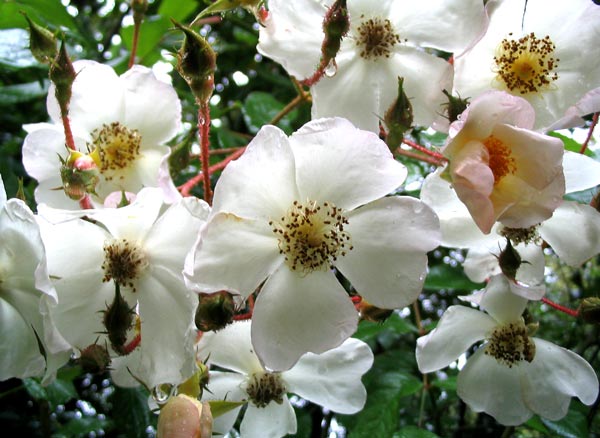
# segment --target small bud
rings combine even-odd
[[[210,438],[212,434],[212,416],[210,410],[210,405],[206,402],[201,403],[196,399],[183,394],[179,394],[168,401],[161,409],[158,420],[157,429],[157,438]]]
[[[455,97],[451,95],[445,88],[442,92],[446,95],[448,99],[448,103],[444,104],[446,108],[447,117],[450,123],[451,123],[457,120],[460,114],[464,112],[468,105],[468,99],[462,99],[459,97]]]
[[[106,371],[111,363],[111,359],[106,347],[93,343],[81,351],[81,355],[78,361],[84,372],[95,374],[102,373]]]
[[[15,195],[16,198],[21,200],[25,202],[27,201],[27,198],[25,193],[24,186],[23,178],[19,176],[18,180],[18,184],[17,191]]]
[[[56,45],[56,38],[50,31],[40,26],[31,20],[26,13],[22,12],[29,25],[30,35],[30,50],[35,59],[42,63],[49,64],[55,59],[58,53]]]
[[[405,132],[410,129],[413,123],[413,110],[410,102],[403,89],[403,84],[404,78],[398,76],[398,96],[386,112],[384,116],[384,121],[388,130],[386,142],[391,151],[394,151],[402,142]]]
[[[373,305],[368,302],[363,298],[357,307],[360,313],[360,319],[373,322],[380,322],[382,323],[389,318],[392,314],[394,310],[388,309],[380,308]]]
[[[519,253],[515,250],[511,243],[510,239],[507,239],[507,244],[504,250],[503,249],[498,257],[499,266],[502,272],[506,277],[512,280],[515,280],[517,272],[522,263],[521,257]]]
[[[198,398],[202,397],[203,391],[206,390],[207,386],[209,382],[209,368],[204,362],[197,360],[198,369],[195,374],[183,383],[179,385],[177,389],[179,394],[184,394],[193,397]]]
[[[70,102],[72,85],[76,77],[76,73],[67,52],[65,43],[62,41],[58,54],[51,64],[49,73],[51,81],[53,82],[56,88],[55,91],[55,95],[60,107],[62,116],[66,116],[69,102]]]
[[[579,313],[584,321],[588,323],[599,324],[600,322],[600,298],[596,297],[590,297],[582,300],[579,309]]]
[[[343,38],[347,33],[350,27],[350,23],[347,9],[346,0],[336,0],[326,13],[323,23],[323,30],[325,37],[322,46],[322,56],[328,61],[335,58],[340,49],[341,42]]]
[[[195,138],[195,135],[188,135],[185,139],[171,148],[171,152],[168,157],[169,169],[172,178],[176,178],[180,173],[184,169],[189,165],[190,159],[190,152],[192,144]]]
[[[242,7],[254,14],[258,20],[258,12],[261,6],[264,2],[264,0],[216,0],[216,1],[199,13],[192,22],[191,26],[198,24],[199,20],[208,15],[218,13],[226,12],[234,9],[238,7]]]
[[[119,283],[115,283],[115,297],[111,305],[110,304],[104,312],[103,323],[106,329],[111,346],[117,353],[125,355],[131,352],[124,349],[127,339],[128,331],[133,328],[135,316],[135,312],[134,308],[129,307],[129,305],[121,295]]]
[[[133,12],[134,23],[135,22],[141,22],[148,8],[148,1],[146,0],[133,0],[131,1],[131,5]]]
[[[225,291],[215,292],[211,294],[199,293],[199,303],[195,317],[195,323],[198,329],[202,331],[214,331],[222,329],[232,322],[235,311],[235,307],[232,294]]]
[[[61,163],[60,171],[61,179],[63,184],[62,188],[67,196],[71,199],[78,201],[83,198],[86,194],[96,194],[95,190],[100,178],[100,173],[93,158],[78,151],[71,151],[66,160],[59,156]]]
[[[216,69],[216,55],[212,48],[204,38],[190,28],[182,25],[172,20],[175,26],[181,30],[184,34],[184,38],[182,46],[177,53],[177,69],[182,78],[187,82],[195,97],[198,104],[207,104],[213,92],[214,86],[214,73]]]

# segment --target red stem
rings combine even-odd
[[[73,136],[72,131],[70,125],[70,121],[67,114],[68,114],[67,111],[62,111],[62,109],[61,108],[62,117],[62,121],[64,129],[65,137],[65,143],[67,147],[71,150],[75,151],[76,150]]]
[[[128,69],[131,69],[134,64],[138,46],[139,35],[141,26],[141,20],[134,20],[134,30],[132,43],[132,47],[129,61],[128,65]]]
[[[123,346],[122,348],[125,355],[129,354],[140,344],[141,340],[141,334],[137,334],[131,342]]]
[[[210,150],[209,152],[210,141],[209,137],[210,133],[210,111],[209,104],[206,102],[201,104],[198,113],[198,121],[200,142],[201,152],[200,156],[201,160],[204,189],[204,200],[210,205],[212,205],[212,191],[210,181],[211,172],[209,166],[209,160]]]
[[[598,122],[599,116],[600,113],[594,113],[592,120],[591,126],[590,127],[586,138],[579,152],[580,154],[584,154],[587,148],[589,142],[593,134],[595,128]]]
[[[555,309],[560,311],[570,316],[577,317],[579,316],[579,312],[576,310],[574,310],[556,303],[552,301],[547,298],[544,297],[540,300],[544,303]]]
[[[430,150],[425,147],[418,144],[408,139],[403,139],[403,143],[419,151],[444,162],[448,162],[447,158],[443,156],[443,155],[436,152]]]
[[[83,209],[93,209],[94,207],[88,194],[86,194],[83,198],[79,200],[79,204],[82,210]]]

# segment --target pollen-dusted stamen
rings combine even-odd
[[[510,323],[496,328],[492,333],[488,340],[484,353],[493,357],[499,362],[510,367],[522,361],[532,362],[535,356],[535,344],[529,336],[528,329],[522,321],[517,323]]]
[[[102,267],[104,273],[103,282],[107,282],[112,279],[121,286],[128,286],[135,290],[133,281],[138,278],[142,270],[147,267],[148,263],[142,250],[136,244],[131,242],[126,239],[114,239],[105,243],[104,247],[105,257]]]
[[[528,244],[533,243],[539,240],[540,238],[538,230],[540,224],[538,224],[528,228],[516,228],[504,227],[500,230],[500,234],[505,237],[509,239],[516,245],[520,243],[524,243]]]
[[[497,184],[502,178],[508,174],[513,174],[517,169],[515,160],[511,153],[511,149],[500,140],[493,136],[488,136],[483,142],[489,154],[489,162],[488,164],[494,176],[494,184]]]
[[[394,28],[389,20],[383,20],[380,18],[372,18],[362,22],[358,29],[358,37],[356,41],[356,45],[361,47],[360,56],[365,59],[376,59],[382,56],[389,58],[394,45],[401,42],[399,35],[394,32]]]
[[[279,404],[283,403],[283,398],[287,391],[285,384],[281,378],[280,373],[260,372],[252,375],[249,380],[246,389],[246,391],[251,401],[259,408],[266,407],[272,400]]]
[[[308,273],[318,270],[331,268],[339,256],[345,256],[348,251],[354,249],[350,243],[350,235],[343,229],[348,221],[342,210],[331,203],[325,202],[308,201],[304,204],[294,200],[293,205],[279,221],[270,221],[269,224],[278,238],[280,253],[284,255],[286,264],[293,270]]]
[[[111,180],[115,176],[115,172],[128,168],[138,157],[142,138],[138,131],[134,129],[130,129],[122,125],[118,122],[114,122],[109,125],[105,124],[99,129],[94,130],[91,135],[92,139],[91,145],[87,146],[93,151],[90,155],[94,158],[98,167],[107,180]],[[120,175],[121,180],[124,175]]]
[[[558,79],[558,74],[554,71],[560,60],[554,57],[555,46],[548,35],[539,40],[533,32],[517,40],[504,38],[498,47],[494,60],[496,65],[495,70],[497,76],[504,84],[509,91],[523,95],[543,91],[550,88],[552,82]]]

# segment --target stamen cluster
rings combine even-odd
[[[384,20],[377,18],[372,18],[364,22],[357,28],[359,36],[356,42],[357,46],[362,46],[360,56],[365,59],[375,59],[382,56],[389,58],[394,45],[401,42],[400,36],[394,32],[394,28],[388,19]]]
[[[517,169],[515,160],[511,153],[511,149],[500,140],[493,136],[488,136],[483,142],[489,154],[489,166],[494,176],[494,184],[497,184],[502,178],[508,174],[513,174]]]
[[[302,205],[299,201],[294,201],[293,205],[285,216],[281,217],[279,222],[269,221],[273,231],[278,237],[280,254],[284,254],[286,264],[294,271],[306,273],[325,268],[331,268],[339,256],[345,256],[348,250],[354,249],[350,243],[350,236],[344,229],[344,225],[348,225],[348,220],[341,209],[328,202],[309,201]]]
[[[485,354],[494,357],[497,361],[506,365],[510,368],[514,365],[524,360],[528,362],[534,361],[535,353],[535,343],[529,338],[527,327],[522,323],[509,323],[495,329],[492,333],[485,348]]]
[[[94,130],[91,135],[93,154],[97,160],[97,165],[107,180],[113,179],[113,175],[107,175],[106,172],[117,171],[128,168],[139,156],[139,152],[142,138],[138,130],[127,128],[117,121],[109,125],[105,124],[99,129]],[[119,178],[123,179],[123,175]]]
[[[272,400],[279,404],[283,403],[283,398],[287,392],[287,389],[281,377],[280,373],[262,372],[264,373],[256,373],[251,376],[247,386],[246,391],[250,399],[257,407],[262,408],[267,406]]]
[[[147,262],[143,253],[137,245],[125,239],[115,239],[104,244],[105,259],[102,265],[105,274],[103,278],[103,282],[107,282],[112,279],[121,286],[128,286],[132,288],[134,292],[136,291],[133,282],[139,275],[142,269],[146,268]]]

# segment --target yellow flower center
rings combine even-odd
[[[293,205],[279,221],[270,221],[269,224],[278,238],[280,253],[284,255],[286,264],[293,270],[305,273],[309,273],[315,270],[328,269],[332,267],[338,256],[346,256],[346,251],[354,249],[350,244],[350,235],[343,229],[348,221],[342,210],[331,203],[325,202],[308,201],[304,204],[294,200]]]
[[[361,48],[360,56],[365,59],[376,59],[383,56],[388,59],[394,46],[401,41],[399,35],[395,33],[392,25],[389,20],[383,20],[379,18],[372,18],[362,22],[358,29],[358,37],[355,44]],[[365,17],[362,15],[361,19]]]
[[[94,130],[92,133],[91,155],[102,173],[109,182],[121,171],[128,168],[138,157],[142,138],[138,131],[134,129],[130,129],[122,125],[118,121],[108,125],[103,125],[102,128]],[[123,180],[123,174],[118,177]]]
[[[523,322],[518,323],[510,323],[496,328],[492,333],[485,347],[484,353],[493,357],[499,362],[510,367],[524,360],[531,363],[535,356],[535,344],[529,336],[527,328]]]
[[[511,92],[521,94],[535,93],[547,90],[551,87],[552,82],[558,79],[558,74],[554,71],[560,60],[554,57],[555,46],[548,35],[539,40],[533,32],[517,40],[504,38],[498,47],[495,58],[497,79],[502,81],[507,89]]]
[[[283,398],[287,391],[285,384],[281,378],[280,373],[263,372],[253,374],[250,378],[247,386],[246,391],[250,399],[256,406],[261,408],[267,406],[272,400],[279,404],[283,403]]]
[[[493,136],[488,136],[483,142],[489,154],[489,162],[488,164],[494,176],[494,184],[497,184],[502,178],[508,174],[513,174],[517,169],[515,160],[512,156],[510,148],[507,146],[500,140]]]
[[[139,246],[125,239],[114,239],[105,243],[104,248],[105,258],[102,267],[104,273],[103,282],[107,282],[112,279],[121,286],[128,286],[132,288],[135,293],[136,290],[132,281],[138,278],[142,270],[147,267],[148,263],[144,254]]]

